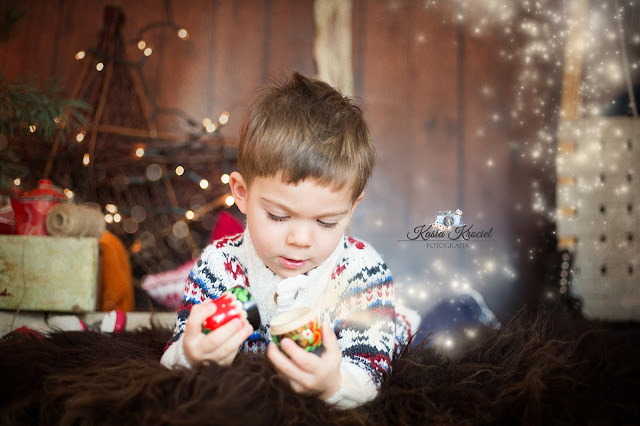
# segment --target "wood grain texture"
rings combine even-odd
[[[553,171],[542,164],[532,164],[522,158],[523,142],[534,139],[539,122],[516,127],[509,121],[517,80],[517,64],[499,56],[506,43],[500,27],[490,28],[480,36],[472,34],[471,28],[454,20],[460,2],[443,2],[437,7],[427,7],[421,2],[409,0],[353,0],[353,58],[355,102],[364,109],[380,157],[364,201],[356,211],[348,232],[373,244],[384,257],[401,288],[408,283],[448,286],[454,276],[467,277],[474,287],[479,263],[493,258],[500,272],[503,265],[518,272],[516,279],[501,273],[484,276],[485,287],[479,289],[499,316],[513,312],[525,302],[535,301],[535,290],[542,283],[549,236],[553,227],[530,209],[533,179],[542,181],[541,190],[553,200]],[[313,2],[309,0],[257,0],[225,1],[191,0],[171,3],[175,21],[189,31],[189,40],[180,40],[171,29],[150,30],[144,38],[154,51],[142,68],[145,84],[157,106],[180,108],[199,122],[205,116],[215,121],[224,110],[232,117],[223,132],[230,144],[236,141],[241,116],[256,87],[281,71],[292,70],[315,76],[313,56]],[[24,0],[29,11],[10,42],[0,46],[1,69],[6,69],[9,79],[20,74],[63,77],[70,90],[82,69],[74,54],[98,43],[105,1],[58,0],[47,2]],[[481,228],[495,227],[491,248],[455,252],[448,249],[432,249],[400,241],[414,227],[434,220],[437,210],[463,209],[465,221]],[[158,0],[119,2],[127,18],[123,31],[131,43],[142,26],[165,18],[164,1]],[[158,131],[178,132],[183,124],[172,116],[157,116]],[[447,273],[438,274],[432,265],[437,258],[446,264]],[[127,47],[131,60],[142,55],[133,43]],[[529,260],[529,249],[537,253],[536,260]]]

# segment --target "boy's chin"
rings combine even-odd
[[[302,270],[304,271],[298,270],[290,270],[284,269],[286,270],[281,270],[275,273],[280,277],[284,279],[285,278],[291,278],[300,275],[306,274],[307,270]]]
[[[291,278],[296,276],[305,274],[314,268],[291,269],[284,268],[280,266],[281,267],[275,268],[269,267],[270,270],[283,279],[287,278]]]

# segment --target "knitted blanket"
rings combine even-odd
[[[60,332],[40,337],[16,332],[0,340],[0,424],[22,425],[43,424],[137,424],[250,424],[254,425],[331,424],[464,424],[617,424],[640,423],[640,408],[636,398],[640,382],[640,326],[636,324],[606,324],[550,314],[522,312],[495,331],[490,329],[456,356],[449,355],[426,341],[405,347],[392,361],[392,373],[385,375],[378,397],[369,403],[347,410],[337,410],[314,396],[296,394],[277,373],[265,357],[241,354],[230,367],[201,365],[193,369],[167,369],[158,362],[171,331],[155,328],[115,335],[92,332]]]

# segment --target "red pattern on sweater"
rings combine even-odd
[[[361,250],[365,248],[365,247],[364,243],[352,237],[347,237],[349,243],[356,246],[356,248]]]
[[[338,265],[338,266],[334,272],[332,272],[331,279],[334,280],[335,280],[337,276],[341,276],[340,275],[345,268],[345,266],[343,265]]]
[[[219,240],[216,241],[216,248],[220,248],[224,246],[229,242],[234,241],[240,238],[243,234],[241,233],[229,238],[223,238]]]
[[[354,356],[360,357],[368,361],[370,366],[375,370],[382,371],[387,371],[387,369],[390,364],[390,360],[389,356],[382,354],[378,353],[373,355],[368,353],[358,353]]]

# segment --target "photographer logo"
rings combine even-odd
[[[443,227],[447,230],[451,230],[452,227],[458,227],[464,225],[462,218],[462,211],[458,209],[454,212],[450,211],[439,211],[436,216],[436,219],[433,225],[439,228]]]
[[[407,239],[402,241],[421,241],[426,242],[429,248],[469,248],[469,242],[486,241],[492,237],[493,227],[488,230],[481,230],[475,229],[473,224],[469,225],[465,224],[462,217],[463,213],[460,209],[453,211],[438,211],[433,222],[417,226],[411,231],[407,233]]]

